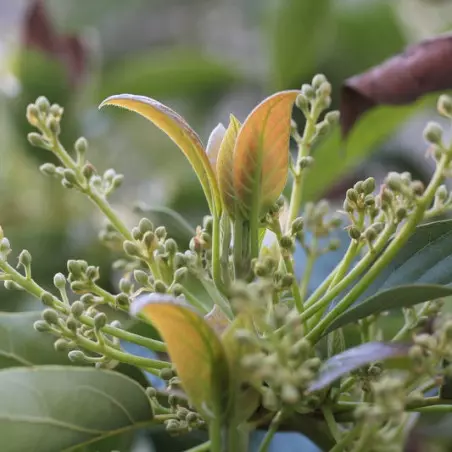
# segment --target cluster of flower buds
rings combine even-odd
[[[244,355],[241,365],[255,387],[261,387],[264,407],[271,411],[277,411],[283,406],[291,406],[299,412],[308,412],[313,410],[319,402],[319,397],[315,394],[308,394],[307,389],[316,376],[321,364],[321,360],[317,358],[310,343],[304,336],[304,329],[298,315],[283,305],[278,305],[267,320],[268,328],[273,332],[265,337],[257,337],[246,331],[241,330],[237,331],[237,340],[252,345],[250,353]],[[274,328],[283,326],[278,333]]]

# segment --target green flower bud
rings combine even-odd
[[[180,284],[174,284],[171,291],[174,296],[177,297],[178,297],[184,294],[184,289],[182,285]]]
[[[351,202],[356,203],[358,200],[359,196],[358,191],[352,188],[347,190],[346,195],[347,199]]]
[[[424,139],[429,143],[440,145],[442,141],[443,130],[439,124],[435,122],[429,122],[425,128],[424,131]]]
[[[281,282],[281,288],[283,289],[287,289],[291,287],[295,279],[293,274],[286,274],[282,277]]]
[[[394,200],[394,196],[392,192],[386,189],[384,189],[381,194],[381,199],[382,207],[383,209],[386,204],[386,206],[392,204],[393,200]]]
[[[439,113],[444,116],[447,117],[451,118],[452,116],[452,98],[449,96],[444,94],[439,97],[437,104],[437,108]]]
[[[323,74],[317,74],[313,77],[312,82],[312,86],[315,90],[319,89],[322,85],[323,83],[328,82],[328,81],[325,75]]]
[[[151,399],[155,398],[157,395],[157,390],[155,388],[151,387],[147,387],[145,390],[147,396]]]
[[[123,248],[126,254],[132,257],[140,257],[141,255],[141,251],[138,245],[137,246],[134,242],[127,240],[123,242]]]
[[[348,213],[353,213],[355,209],[352,203],[347,199],[346,198],[343,204],[343,210]]]
[[[121,278],[118,285],[121,292],[128,293],[130,293],[133,288],[133,284],[132,283],[129,279],[125,278]]]
[[[330,129],[330,124],[324,120],[316,125],[316,135],[319,137],[325,136],[329,131]]]
[[[188,269],[185,267],[181,267],[174,272],[174,281],[178,283],[183,283],[188,273]]]
[[[349,237],[353,240],[359,240],[361,237],[361,233],[355,226],[351,226],[348,231]]]
[[[404,207],[399,207],[396,211],[395,213],[396,217],[399,222],[403,220],[407,217],[408,213],[407,209]]]
[[[139,269],[135,269],[133,274],[134,276],[135,281],[139,283],[140,285],[145,286],[148,284],[148,274],[144,271]]]
[[[95,328],[99,330],[105,326],[107,322],[107,318],[105,314],[106,313],[100,312],[96,314],[94,318],[94,324]]]
[[[311,167],[314,163],[314,158],[310,156],[308,156],[300,158],[299,163],[298,161],[300,169],[305,169]]]
[[[51,133],[57,136],[59,135],[61,131],[60,124],[59,120],[54,117],[49,117],[46,124]]]
[[[59,317],[57,312],[53,309],[48,308],[43,311],[41,315],[42,315],[43,320],[44,320],[49,324],[58,325],[59,321]]]
[[[186,417],[186,421],[190,424],[194,423],[199,421],[199,416],[197,413],[193,412],[189,412]]]
[[[167,287],[164,282],[160,280],[156,280],[154,283],[154,289],[156,293],[165,294],[167,291]]]
[[[31,264],[32,260],[32,258],[30,252],[27,250],[22,250],[18,257],[19,264],[20,264],[26,268],[29,268]]]
[[[51,105],[50,110],[49,110],[51,115],[60,120],[64,112],[64,108],[60,106],[61,105],[55,103]]]
[[[338,111],[331,111],[325,114],[325,120],[331,127],[336,125],[339,123],[340,117],[340,112]]]
[[[355,183],[353,187],[358,193],[362,193],[364,192],[363,185],[363,181],[359,181]]]
[[[284,249],[291,251],[293,250],[294,246],[294,242],[291,236],[282,236],[280,240],[280,246]]]
[[[71,314],[76,318],[78,318],[83,314],[85,307],[82,301],[76,300],[71,306]]]
[[[110,168],[111,169],[108,169],[104,172],[103,177],[104,180],[110,183],[112,182],[114,177],[116,176],[116,172],[114,169]]]
[[[374,191],[376,187],[375,180],[373,177],[370,177],[363,181],[363,191],[365,195],[369,195],[374,192]]]
[[[89,281],[93,281],[93,282],[99,279],[100,277],[99,268],[95,266],[88,266],[86,270],[86,276]]]
[[[420,181],[413,181],[410,187],[415,195],[417,196],[421,196],[424,192],[425,188],[423,183]]]
[[[372,242],[376,239],[378,235],[372,227],[370,227],[364,231],[364,236],[367,241]]]
[[[54,277],[53,279],[53,283],[56,288],[60,290],[61,290],[65,289],[66,285],[66,281],[67,282],[65,277],[62,273],[57,273]]]
[[[74,148],[78,155],[83,156],[85,155],[88,148],[88,143],[86,139],[87,138],[81,137],[77,139],[74,145]]]
[[[50,324],[43,320],[39,320],[34,322],[33,327],[37,332],[43,332],[41,333],[48,332],[51,330]]]
[[[139,223],[138,227],[142,234],[144,234],[149,231],[154,231],[154,226],[152,222],[147,218],[142,218]]]
[[[176,416],[181,420],[185,420],[189,412],[189,411],[187,408],[183,407],[179,407],[176,413]]]
[[[298,217],[292,222],[291,227],[291,231],[293,235],[297,234],[299,232],[303,231],[304,225],[304,220],[302,217]]]
[[[323,81],[325,82],[322,82],[318,88],[317,87],[316,93],[320,98],[325,99],[331,96],[332,90],[332,85],[327,81]]]
[[[164,368],[159,371],[159,377],[164,380],[167,381],[168,381],[175,376],[173,369],[169,368]]]
[[[57,174],[56,171],[56,167],[54,164],[50,163],[45,163],[39,167],[40,172],[46,176],[54,176]]]
[[[121,293],[117,295],[116,295],[115,299],[118,306],[124,307],[128,307],[130,304],[130,299],[125,293]]]
[[[42,302],[45,306],[53,306],[54,302],[54,299],[52,294],[48,292],[43,292],[40,297],[40,298]]]
[[[37,127],[39,123],[39,111],[35,104],[29,104],[27,107],[26,112],[26,116],[27,120],[32,126]]]
[[[295,120],[291,119],[290,128],[290,132],[291,136],[297,136],[298,134],[298,128],[297,124]]]
[[[269,389],[268,389],[263,393],[262,404],[267,410],[276,412],[279,408],[279,402],[277,397],[273,390]]]
[[[160,226],[155,229],[155,235],[158,239],[162,240],[165,239],[167,234],[166,229],[164,226]]]
[[[213,228],[213,217],[209,215],[203,217],[203,228],[207,233],[212,234]]]
[[[27,138],[30,144],[35,147],[39,147],[47,149],[49,144],[47,140],[40,134],[36,132],[32,132],[28,133]]]
[[[84,281],[75,280],[70,283],[71,290],[76,293],[78,293],[82,292],[86,290],[88,286],[88,284]]]
[[[164,246],[165,246],[165,250],[168,254],[173,255],[175,255],[178,249],[177,244],[175,240],[170,238],[166,240]]]
[[[288,404],[292,405],[297,403],[300,399],[300,394],[298,390],[294,385],[287,383],[282,386],[281,393],[281,397],[282,401]]]
[[[156,243],[156,239],[155,234],[151,231],[149,231],[145,233],[142,240],[147,248],[147,249],[151,250],[155,247]]]
[[[95,173],[95,169],[93,165],[90,163],[86,163],[82,168],[82,173],[85,178],[89,181]]]
[[[122,184],[124,179],[124,175],[120,174],[117,174],[113,179],[111,183],[111,187],[112,189],[116,189],[120,187]]]
[[[143,236],[143,234],[138,227],[133,227],[131,232],[134,240],[138,241],[142,240]]]
[[[41,113],[46,114],[48,113],[50,106],[50,104],[47,98],[43,96],[39,96],[41,97],[38,97],[35,103],[36,106]]]
[[[440,185],[442,186],[439,186],[436,192],[436,197],[440,202],[444,203],[447,199],[449,195],[449,193],[445,185]]]
[[[313,87],[308,84],[303,84],[301,88],[301,94],[306,98],[309,100],[313,100],[315,96],[315,91]]]
[[[179,421],[175,419],[170,419],[165,422],[165,427],[168,432],[177,432],[181,429],[181,425]]]
[[[54,344],[54,349],[58,352],[65,352],[67,351],[69,347],[69,343],[67,340],[60,338],[56,340]]]
[[[77,329],[78,325],[78,323],[76,319],[74,317],[70,315],[67,319],[66,321],[66,325],[69,330],[75,333]]]
[[[306,112],[308,110],[309,106],[309,101],[307,97],[303,94],[302,93],[298,95],[295,102],[298,109],[299,108],[302,112]]]
[[[174,264],[176,268],[181,268],[179,267],[187,266],[188,262],[188,260],[186,256],[183,253],[177,252],[174,259]]]
[[[64,179],[68,181],[70,184],[74,185],[78,185],[78,181],[75,172],[71,169],[65,169],[63,172]]]
[[[82,351],[78,350],[73,350],[69,352],[68,355],[69,360],[75,363],[80,364],[84,364],[86,361],[86,357],[85,355]]]

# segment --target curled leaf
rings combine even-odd
[[[209,160],[199,137],[181,116],[168,107],[153,99],[147,97],[127,94],[121,94],[108,97],[100,104],[99,108],[108,105],[118,106],[138,113],[152,122],[164,132],[182,151],[189,161],[196,173],[203,189],[211,212],[221,212],[221,200],[219,196],[216,178]]]
[[[324,363],[316,380],[309,387],[310,392],[320,390],[329,385],[342,376],[367,364],[374,362],[408,355],[410,345],[391,343],[369,342],[347,350],[329,359]]]
[[[364,112],[377,105],[395,105],[411,103],[426,93],[444,90],[452,88],[452,79],[450,75],[452,68],[452,35],[448,34],[431,39],[425,40],[408,48],[404,53],[393,57],[363,73],[347,79],[342,87],[341,106],[341,126],[343,134],[347,135],[355,123]]]
[[[131,310],[132,314],[141,314],[149,320],[157,329],[167,345],[169,355],[176,368],[183,387],[194,406],[207,418],[213,415],[224,415],[229,402],[230,371],[226,353],[218,336],[205,320],[189,306],[168,295],[150,294],[138,298],[133,302]]]
[[[206,153],[213,169],[216,170],[216,165],[221,144],[223,140],[226,130],[223,124],[219,123],[212,131],[209,137],[206,148]]]
[[[234,152],[233,177],[235,193],[241,203],[242,209],[248,217],[254,212],[260,215],[274,203],[284,189],[287,179],[289,156],[290,122],[293,104],[299,91],[294,90],[279,92],[267,98],[252,111],[245,121],[238,135]]]
[[[241,125],[239,121],[231,114],[229,125],[225,132],[219,151],[216,169],[217,176],[220,193],[225,207],[231,217],[234,218],[236,214],[236,197],[233,180],[234,149]]]
[[[226,329],[230,323],[231,323],[229,319],[226,315],[216,303],[211,311],[203,317],[209,325],[217,334],[221,336],[221,335]]]

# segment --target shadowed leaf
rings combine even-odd
[[[395,358],[408,355],[409,345],[374,342],[369,342],[345,351],[339,354],[334,356],[326,361],[321,368],[319,375],[309,388],[310,392],[320,390],[326,387],[342,376],[363,366],[372,362],[385,360],[391,358]]]
[[[331,331],[343,325],[377,313],[392,309],[396,309],[447,296],[452,295],[452,274],[450,270],[452,261],[452,220],[446,220],[426,224],[418,227],[412,236],[380,275],[354,304],[333,322],[327,331]]]
[[[151,121],[171,138],[174,143],[180,148],[189,161],[197,175],[204,191],[209,207],[212,213],[221,210],[221,202],[219,197],[217,184],[213,170],[200,139],[194,131],[181,116],[168,107],[153,99],[143,96],[139,96],[127,94],[122,94],[109,97],[100,104],[99,109],[106,105],[113,105],[121,107],[137,113]]]
[[[363,113],[377,105],[395,105],[411,103],[426,93],[445,90],[452,88],[452,35],[448,34],[423,41],[410,47],[403,53],[393,57],[363,73],[347,79],[343,84],[341,96],[341,126],[343,134],[347,135],[357,120]]]
[[[242,210],[248,215],[252,212],[260,215],[275,202],[285,187],[288,172],[289,154],[290,123],[293,104],[299,91],[292,90],[277,93],[267,98],[252,111],[243,124],[237,138],[234,154],[234,162],[233,175],[235,192],[241,203]]]
[[[216,169],[220,193],[222,197],[224,205],[230,216],[234,218],[236,211],[236,198],[233,181],[233,172],[234,150],[237,138],[241,125],[239,121],[232,115],[230,115],[230,122],[220,146]]]
[[[194,406],[206,416],[210,417],[212,412],[216,415],[223,415],[228,402],[230,378],[229,367],[225,351],[218,336],[205,320],[190,307],[167,295],[151,294],[139,297],[132,305],[132,313],[141,313],[158,329],[167,346],[169,355],[176,368],[183,387]]]

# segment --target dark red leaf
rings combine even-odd
[[[397,55],[363,73],[347,79],[342,86],[341,99],[341,127],[343,135],[347,135],[361,115],[372,107],[379,105],[397,105],[411,103],[426,93],[445,90],[452,88],[452,35],[448,34],[423,41],[415,45],[408,47],[404,53]]]
[[[42,0],[36,0],[31,2],[25,14],[24,23],[22,33],[22,41],[25,48],[35,50],[43,53],[58,60],[65,66],[70,80],[73,85],[77,84],[80,80],[85,71],[86,61],[86,51],[79,37],[70,35],[66,36],[58,34],[53,25]]]

